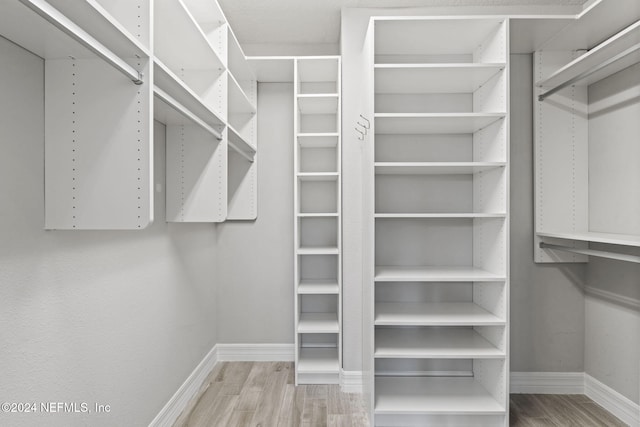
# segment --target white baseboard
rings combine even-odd
[[[217,344],[217,349],[218,361],[286,361],[284,362],[294,361],[295,355],[295,348],[294,344]]]
[[[584,394],[584,372],[511,372],[510,377],[510,393],[517,394]]]
[[[191,400],[196,396],[205,380],[212,370],[218,361],[217,352],[217,346],[214,346],[211,350],[198,365],[158,414],[150,424],[149,427],[171,427],[175,422],[185,408],[187,408]]]
[[[585,394],[594,401],[624,422],[631,426],[636,427],[640,427],[640,405],[634,402],[587,374],[585,374]]]
[[[511,393],[516,394],[524,393],[533,394],[584,394],[598,404],[625,423],[633,427],[640,427],[640,405],[632,401],[596,379],[585,373],[539,372],[511,372]]]
[[[346,393],[358,393],[362,394],[363,390],[363,375],[362,371],[347,371],[341,370],[340,380],[341,390]]]

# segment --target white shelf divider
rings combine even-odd
[[[455,134],[474,133],[505,117],[505,113],[375,113],[376,125],[376,134]]]
[[[374,165],[376,174],[381,175],[438,175],[461,174],[475,174],[481,172],[489,171],[493,169],[505,167],[506,162],[376,162]]]
[[[302,313],[299,318],[297,330],[298,334],[316,334],[339,333],[338,317],[336,313]]]
[[[481,282],[504,281],[506,276],[489,272],[475,267],[441,266],[376,266],[375,273],[375,281],[379,282]]]
[[[309,294],[311,295],[316,294],[338,294],[340,290],[338,281],[325,280],[313,279],[308,279],[304,280],[300,280],[300,282],[298,285],[298,294],[302,295]]]
[[[472,303],[377,303],[375,307],[376,311],[375,320],[375,326],[472,326],[505,325],[505,320]]]

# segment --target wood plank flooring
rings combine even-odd
[[[294,374],[292,362],[224,362],[217,364],[201,388],[198,399],[193,401],[176,422],[173,427],[365,427],[369,426],[360,395],[343,393],[338,385],[318,385],[294,386]],[[511,395],[510,408],[510,427],[624,427],[623,423],[584,395],[529,395]]]

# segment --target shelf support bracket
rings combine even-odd
[[[20,0],[20,2],[83,46],[95,54],[124,75],[137,85],[143,84],[142,74],[106,47],[59,11],[44,0]]]
[[[640,263],[640,256],[637,256],[612,252],[589,249],[581,249],[558,245],[541,242],[539,247],[542,249],[549,249],[584,255],[610,259],[621,261],[636,263]]]

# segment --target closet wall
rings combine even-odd
[[[292,284],[293,258],[293,216],[291,207],[293,198],[293,85],[289,83],[260,83],[258,87],[258,139],[260,147],[260,164],[258,170],[258,219],[254,222],[228,221],[218,226],[219,262],[219,281],[218,334],[220,343],[278,343],[293,344],[294,340]]]
[[[44,231],[44,86],[44,61],[0,37],[0,132],[2,136],[0,162],[0,322],[0,361],[0,395],[14,402],[83,402],[111,405],[110,414],[55,414],[46,416],[46,421],[37,421],[42,414],[0,414],[0,425],[25,423],[58,426],[82,423],[98,426],[127,425],[147,425],[216,343],[216,231],[212,225],[165,223],[165,160],[164,126],[155,123],[155,158],[155,223],[141,231]]]

